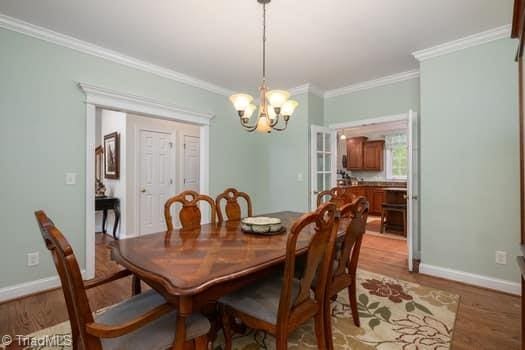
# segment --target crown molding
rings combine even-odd
[[[307,93],[309,92],[316,95],[320,97],[324,97],[324,95],[325,91],[311,83],[307,83],[302,85],[301,85],[288,89],[288,90],[292,96]]]
[[[419,78],[419,70],[412,70],[410,71],[402,72],[372,80],[362,82],[331,90],[325,92],[324,97],[329,98],[339,96],[373,88],[388,85],[413,79]]]
[[[173,105],[164,103],[160,101],[146,97],[129,94],[85,83],[78,83],[79,88],[86,94],[86,103],[104,107],[108,107],[113,108],[117,107],[124,111],[135,111],[139,110],[145,114],[161,116],[162,117],[175,117],[179,120],[194,123],[207,125],[216,116],[213,114],[189,110]],[[140,109],[136,108],[140,105]]]
[[[144,61],[94,44],[29,23],[0,13],[0,27],[9,30],[23,34],[48,42],[78,51],[87,54],[104,59],[126,66],[146,72],[190,86],[198,88],[221,95],[228,96],[232,94],[232,90],[190,76],[179,72]]]
[[[511,30],[511,25],[510,24],[495,28],[448,42],[432,47],[414,52],[413,55],[418,61],[423,61],[471,47],[487,43],[504,38],[510,38]]]

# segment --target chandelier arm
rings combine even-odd
[[[255,121],[254,125],[244,124],[241,118],[240,120],[241,125],[246,131],[251,132],[255,131],[257,129],[259,120],[260,119],[260,115],[259,113]]]
[[[270,121],[270,127],[273,128],[279,123],[279,121],[280,115],[276,115],[276,119],[275,117],[274,121]]]
[[[279,131],[283,131],[287,129],[288,122],[286,120],[285,123],[284,127],[280,128],[275,126],[276,127],[271,128],[274,130]]]
[[[257,127],[257,122],[253,125],[246,124],[240,119],[241,126],[248,131],[254,131]]]

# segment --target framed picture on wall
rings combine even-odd
[[[119,179],[120,156],[119,147],[119,135],[117,132],[113,132],[104,136],[104,174],[105,178],[110,179]]]

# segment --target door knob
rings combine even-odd
[[[144,193],[146,192],[146,189],[142,189],[141,192]]]
[[[412,196],[413,201],[414,200],[418,200],[418,196],[417,195],[413,195],[415,196]]]

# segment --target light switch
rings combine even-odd
[[[75,185],[76,183],[76,173],[66,173],[66,185]]]
[[[302,182],[303,180],[303,173],[298,173],[297,176],[297,180],[298,182]]]
[[[35,266],[39,264],[39,252],[30,252],[32,253],[27,253],[27,266],[32,267],[30,266]]]

